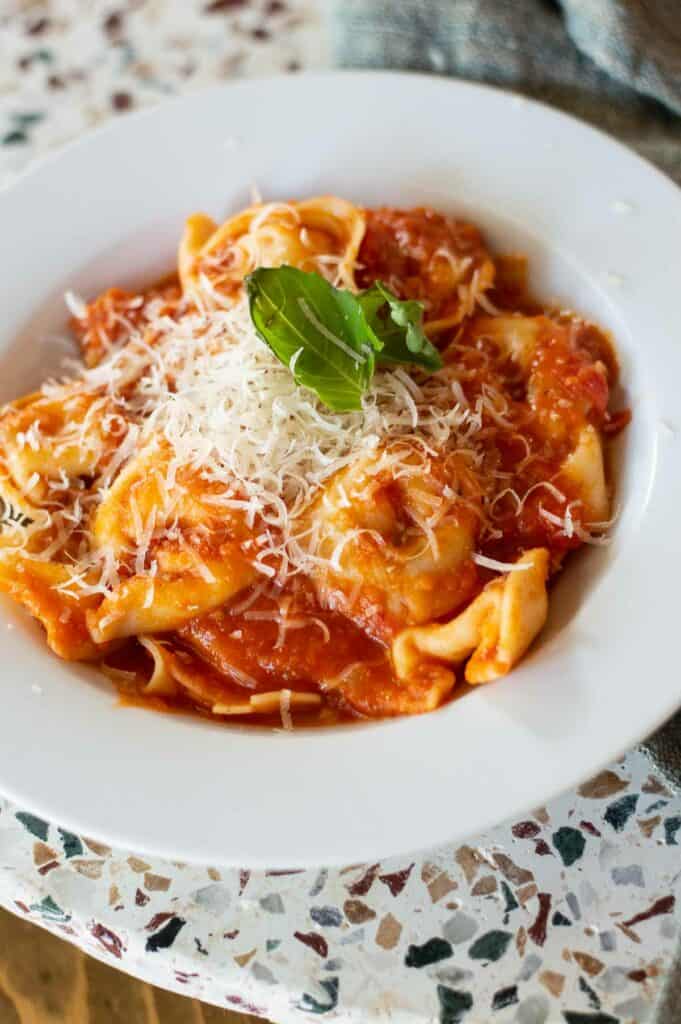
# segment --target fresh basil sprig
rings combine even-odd
[[[399,300],[382,282],[378,281],[356,297],[364,312],[366,320],[383,345],[378,356],[380,365],[410,363],[432,371],[440,369],[443,364],[439,351],[428,339],[422,329],[423,315],[423,303],[415,300]]]
[[[414,364],[432,371],[443,366],[439,353],[422,331],[423,305],[415,301],[401,301],[380,281],[358,295],[334,287],[318,274],[305,272],[289,266],[276,268],[258,268],[245,279],[251,318],[259,337],[268,345],[281,362],[290,367],[296,382],[309,388],[333,411],[361,410],[361,399],[368,389],[377,365]]]

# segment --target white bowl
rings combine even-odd
[[[635,416],[622,441],[617,499],[621,512],[612,545],[575,556],[552,593],[550,622],[530,655],[505,680],[482,687],[428,716],[284,735],[118,706],[114,688],[93,669],[59,662],[47,649],[38,626],[8,601],[2,603],[2,702],[0,712],[0,790],[20,804],[83,833],[171,858],[267,867],[344,863],[424,847],[468,834],[536,805],[594,771],[658,725],[681,701],[674,642],[680,627],[675,594],[681,571],[678,517],[681,510],[681,274],[681,193],[663,175],[613,140],[553,110],[486,87],[411,75],[344,73],[228,84],[118,121],[48,159],[0,196],[1,325],[0,329],[0,399],[15,397],[40,383],[64,349],[53,337],[66,323],[61,295],[68,287],[88,297],[112,284],[138,285],[170,269],[185,215],[202,208],[218,218],[246,204],[252,182],[268,197],[299,197],[329,191],[368,204],[429,204],[479,221],[497,250],[519,249],[530,255],[532,288],[541,296],[556,297],[612,329],[621,355],[623,390]]]

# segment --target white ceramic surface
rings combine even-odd
[[[521,249],[530,255],[534,290],[587,313],[613,330],[622,358],[624,391],[635,412],[620,453],[619,520],[612,545],[578,556],[553,592],[549,625],[533,652],[511,676],[427,716],[332,730],[275,734],[118,707],[110,684],[88,668],[61,663],[44,647],[38,627],[8,602],[1,604],[0,790],[22,805],[92,836],[175,858],[267,867],[351,862],[452,840],[536,805],[614,757],[661,722],[681,701],[678,678],[668,655],[678,628],[675,591],[681,568],[677,521],[681,498],[681,314],[678,300],[681,194],[669,180],[622,146],[569,117],[502,92],[459,82],[394,74],[341,73],[229,84],[122,120],[49,158],[0,196],[0,400],[37,385],[63,347],[54,337],[66,322],[59,296],[69,287],[89,297],[110,284],[137,284],[170,267],[184,216],[200,208],[218,217],[245,204],[254,181],[266,197],[303,196],[331,190],[365,204],[428,204],[475,218],[498,250]]]

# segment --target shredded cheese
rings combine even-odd
[[[280,692],[280,699],[279,706],[283,729],[289,731],[293,729],[293,723],[290,709],[291,705],[291,691],[288,689],[282,689]]]
[[[248,531],[240,547],[263,580],[228,611],[247,620],[269,619],[277,624],[277,647],[283,644],[287,630],[315,623],[328,643],[329,630],[324,621],[251,608],[273,581],[280,587],[292,574],[312,572],[320,564],[340,573],[346,546],[363,533],[380,545],[386,541],[378,530],[347,528],[324,560],[319,556],[317,535],[307,513],[319,496],[327,503],[326,483],[340,471],[373,453],[374,463],[367,475],[383,473],[396,481],[430,476],[431,459],[453,451],[483,479],[482,510],[483,538],[502,535],[491,526],[497,502],[509,495],[519,518],[528,497],[542,487],[566,508],[562,517],[541,507],[540,515],[549,524],[588,543],[604,543],[601,525],[577,523],[565,495],[550,481],[535,482],[522,497],[507,484],[512,476],[485,464],[495,430],[507,431],[522,441],[526,453],[518,471],[533,458],[529,443],[515,428],[510,399],[487,382],[469,402],[462,384],[467,378],[450,363],[440,373],[413,376],[401,367],[378,370],[358,412],[332,413],[309,390],[296,384],[293,373],[304,349],[297,349],[286,368],[256,335],[245,296],[236,301],[221,294],[204,274],[200,276],[193,306],[184,305],[171,317],[157,300],[146,304],[140,295],[128,302],[129,309],[142,309],[142,317],[113,314],[122,335],[97,367],[78,371],[74,382],[46,384],[42,394],[67,409],[70,401],[88,400],[85,412],[72,415],[53,450],[56,455],[73,447],[91,453],[97,487],[80,495],[81,480],[61,469],[57,478],[47,480],[46,508],[53,508],[49,540],[32,557],[47,559],[69,546],[70,576],[58,589],[71,594],[109,594],[131,571],[148,579],[144,608],[153,604],[158,569],[154,546],[171,538],[188,557],[191,573],[211,586],[217,580],[194,540],[203,531],[209,544],[211,527],[199,522],[190,536],[178,521],[177,502],[184,488],[219,518],[241,517]],[[155,446],[171,453],[130,489],[125,508],[131,540],[129,544],[89,546],[87,532],[92,517],[127,464]],[[448,485],[431,494],[424,493],[410,529],[420,535],[436,560],[440,554],[436,529],[455,503],[466,500]],[[493,316],[499,312],[485,296],[477,268],[465,282],[471,263],[439,248],[434,255],[449,264],[468,315],[479,305]],[[300,298],[301,312],[328,341],[363,366],[367,355],[350,350]],[[251,234],[266,231],[270,218],[300,219],[294,207],[274,202],[263,207],[253,219]],[[16,438],[18,448],[38,452],[47,445],[39,416]],[[336,506],[349,510],[366,496],[338,482]],[[528,568],[474,553],[477,566],[501,572]],[[151,475],[157,482],[158,500],[150,512],[140,496]],[[88,312],[81,298],[68,292],[65,299],[73,316],[83,319]],[[35,471],[21,489],[25,494],[46,481]],[[340,258],[330,253],[315,258],[332,267]],[[302,242],[308,241],[306,228],[299,228]]]
[[[472,560],[481,567],[500,572],[519,571],[523,571],[532,567],[530,563],[509,563],[494,559],[476,552],[472,556]]]
[[[70,313],[77,319],[85,319],[87,312],[87,308],[83,299],[71,290],[67,290],[64,295],[64,301]]]
[[[228,309],[212,308],[210,312],[190,311],[175,320],[163,315],[153,325],[154,342],[131,325],[128,345],[115,349],[94,369],[82,371],[76,386],[83,394],[104,395],[128,425],[101,477],[100,501],[123,466],[139,451],[162,440],[171,452],[159,491],[171,505],[180,471],[190,467],[207,491],[206,503],[215,509],[242,510],[249,528],[260,527],[251,541],[252,565],[267,579],[310,569],[314,562],[314,546],[306,535],[303,514],[331,476],[363,455],[390,443],[390,471],[397,476],[423,473],[429,455],[443,449],[469,450],[475,459],[473,438],[480,425],[480,415],[453,402],[449,381],[436,375],[419,383],[401,369],[378,371],[359,413],[332,414],[311,392],[296,384],[290,372],[256,336],[245,299]],[[160,508],[155,519],[143,521],[134,499],[130,504],[137,571],[143,573],[164,517]],[[80,566],[73,582],[81,589],[117,583],[120,566],[101,551],[96,555],[100,575],[95,585]],[[209,583],[213,574],[194,552],[194,571]]]

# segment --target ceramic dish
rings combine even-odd
[[[0,196],[0,262],[3,268],[0,399],[6,400],[38,385],[64,355],[65,289],[90,297],[114,282],[132,287],[168,271],[185,212],[204,208],[218,219],[245,205],[254,182],[267,199],[332,192],[369,205],[432,205],[478,222],[496,251],[522,251],[529,256],[532,290],[589,315],[613,332],[622,362],[622,399],[635,413],[618,451],[617,492],[620,512],[611,545],[579,554],[554,590],[548,626],[530,654],[505,681],[479,688],[430,715],[325,730],[261,731],[118,706],[110,686],[95,670],[56,662],[30,618],[3,602],[0,789],[17,802],[82,833],[173,858],[267,867],[345,863],[452,840],[538,804],[592,772],[658,725],[679,703],[678,683],[668,665],[676,620],[673,588],[681,563],[675,518],[681,493],[679,463],[681,355],[675,273],[681,224],[681,194],[668,180],[625,148],[569,117],[494,89],[416,76],[349,73],[234,83],[123,119],[45,161]]]

